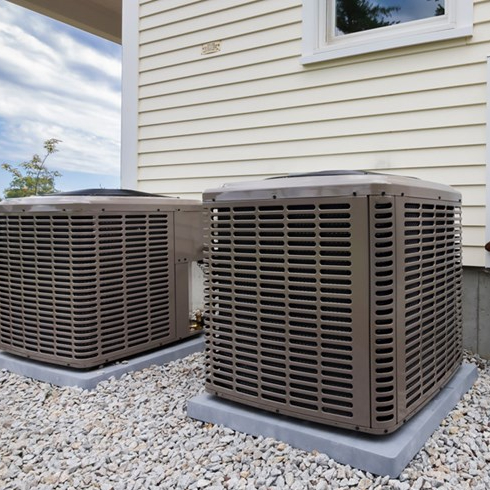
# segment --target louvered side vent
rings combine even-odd
[[[203,293],[203,313],[205,325],[209,326],[210,304],[210,250],[213,243],[217,244],[217,239],[213,239],[211,235],[211,227],[212,213],[209,208],[203,207],[203,257],[202,268],[204,276]],[[205,356],[205,363],[206,385],[210,385],[210,379],[209,374],[211,370],[211,363],[209,335],[209,328],[205,328],[205,333],[206,343],[204,352]],[[216,279],[216,285],[218,280]]]
[[[411,412],[428,400],[454,372],[460,364],[462,352],[461,271],[461,209],[453,203],[445,203],[440,201],[414,200],[401,200],[399,213],[403,229],[402,233],[405,259],[404,270],[404,308],[405,340],[405,413]]]
[[[279,412],[350,427],[369,426],[369,359],[362,351],[369,339],[367,311],[368,263],[366,197],[323,200],[295,200],[278,204],[267,202],[241,206],[219,205],[209,207],[207,266],[209,285],[208,333],[207,338],[209,371],[207,382],[207,390],[222,396]]]
[[[166,339],[171,335],[170,314],[171,302],[170,298],[169,215],[163,213],[159,215],[118,215],[101,217],[99,221],[99,259],[101,304],[100,312],[102,332],[101,339],[101,351],[103,355],[122,349],[129,349],[143,343],[157,343]],[[123,295],[119,294],[123,284]],[[123,328],[128,330],[123,336]]]
[[[370,290],[371,304],[371,338],[370,342],[371,358],[371,392],[372,428],[390,428],[397,420],[396,363],[396,257],[395,250],[396,246],[395,225],[395,199],[391,197],[370,197],[370,210],[371,286]]]
[[[75,366],[84,365],[88,359],[101,363],[117,358],[121,351],[129,354],[160,345],[171,336],[170,325],[172,315],[170,298],[173,272],[170,268],[169,214],[66,215],[26,214],[0,215],[0,272],[3,279],[0,283],[0,347],[12,352],[56,362],[62,359],[65,364]]]

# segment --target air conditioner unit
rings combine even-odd
[[[45,196],[4,200],[0,205],[0,349],[8,353],[50,363],[79,368],[89,368],[159,347],[195,334],[200,327],[199,283],[192,283],[192,274],[197,277],[200,270],[197,263],[202,257],[202,211],[201,202],[162,197],[133,191],[97,189]]]
[[[227,185],[204,193],[205,225],[205,261],[207,272],[207,392],[251,406],[315,422],[379,434],[392,432],[424,406],[454,374],[462,360],[461,265],[461,195],[450,187],[407,177],[340,171],[301,175]]]

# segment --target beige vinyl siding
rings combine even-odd
[[[474,1],[474,37],[386,51],[305,66],[301,65],[301,0],[154,0],[140,2],[140,38],[138,187],[145,191],[199,198],[203,190],[226,182],[264,178],[291,172],[320,170],[332,168],[361,169],[413,176],[452,185],[463,193],[464,261],[466,265],[483,266],[485,234],[486,63],[490,50],[490,0]],[[201,55],[202,44],[220,40],[221,52]]]

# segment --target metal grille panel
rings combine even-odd
[[[273,204],[269,201],[240,206],[216,205],[208,210],[207,250],[209,331],[207,335],[208,363],[211,367],[207,383],[208,390],[225,397],[304,418],[350,426],[369,426],[369,408],[366,404],[369,394],[369,358],[361,349],[368,341],[368,319],[364,312],[369,308],[366,293],[368,285],[368,251],[361,241],[367,236],[367,214],[366,199],[353,197],[336,200],[294,200]]]
[[[462,320],[461,301],[462,279],[461,254],[461,207],[452,202],[406,199],[400,199],[399,219],[404,231],[399,235],[400,245],[404,251],[404,261],[401,273],[403,278],[402,303],[399,314],[405,328],[401,350],[404,354],[404,367],[403,392],[406,394],[401,416],[409,414],[428,401],[431,397],[455,371],[461,362],[462,352]]]
[[[382,429],[392,427],[397,420],[396,323],[396,256],[395,197],[370,197],[370,242],[371,282],[370,286],[371,336],[370,343],[371,367],[371,423],[373,428]]]
[[[111,215],[23,214],[0,215],[0,272],[3,279],[0,283],[0,348],[36,359],[78,367],[89,367],[145,350],[167,343],[172,339],[171,324],[174,312],[172,294],[173,270],[170,266],[173,255],[173,244],[168,235],[173,223],[171,213],[140,214],[120,213]]]

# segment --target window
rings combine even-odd
[[[308,63],[411,45],[472,35],[473,0],[303,0],[303,63]]]

